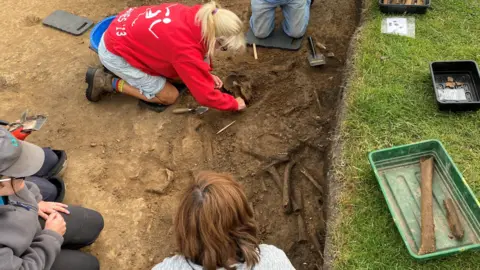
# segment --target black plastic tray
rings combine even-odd
[[[460,111],[472,110],[476,110],[480,109],[480,73],[476,61],[466,60],[460,61],[450,61],[432,62],[430,65],[430,70],[434,89],[438,106],[440,110]],[[449,76],[456,82],[464,83],[460,86],[456,86],[453,90],[445,86]],[[446,90],[450,93],[454,93],[454,95],[446,95]],[[445,96],[455,97],[452,99],[445,99]]]
[[[400,13],[421,14],[425,14],[430,6],[431,2],[430,0],[425,0],[425,4],[423,5],[416,5],[394,4],[385,4],[384,5],[383,0],[379,0],[379,3],[380,11],[384,13]]]

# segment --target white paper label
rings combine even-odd
[[[456,89],[437,89],[438,92],[439,100],[444,101],[465,101],[467,100],[465,90],[462,88],[458,88]]]
[[[407,23],[407,18],[387,18],[386,20],[387,26],[386,33],[389,34],[407,35],[408,34]]]

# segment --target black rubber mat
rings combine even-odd
[[[285,33],[281,27],[278,27],[269,37],[262,39],[256,38],[250,28],[247,34],[247,43],[251,46],[254,42],[258,46],[270,48],[277,48],[287,50],[300,50],[303,38],[294,39],[285,34]]]
[[[87,18],[82,17],[60,10],[56,10],[46,18],[43,20],[43,24],[54,28],[77,36],[82,34],[86,31],[93,25],[93,21],[92,21]]]

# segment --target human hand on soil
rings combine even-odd
[[[246,107],[245,101],[240,97],[237,97],[236,100],[238,104],[238,109],[239,111],[245,109]]]
[[[38,203],[38,208],[39,208],[38,212],[39,216],[43,218],[45,220],[47,220],[52,213],[61,212],[66,214],[70,214],[71,213],[67,210],[68,206],[69,205],[61,204],[63,203],[49,202],[42,201]]]
[[[212,74],[211,75],[213,79],[215,84],[215,88],[218,89],[222,88],[223,84],[222,80],[217,76]]]
[[[65,234],[66,230],[66,223],[64,219],[58,212],[55,212],[48,216],[48,217],[45,224],[45,228],[46,230],[50,230],[56,232],[62,236]]]

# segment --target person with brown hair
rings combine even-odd
[[[183,196],[174,221],[174,225],[179,254],[166,259],[161,263],[155,266],[152,270],[181,269],[205,270],[224,269],[253,269],[257,270],[266,269],[289,270],[294,268],[284,252],[274,246],[261,244],[257,234],[258,230],[254,218],[253,212],[247,201],[246,196],[241,185],[233,179],[231,175],[212,172],[200,172]]]

